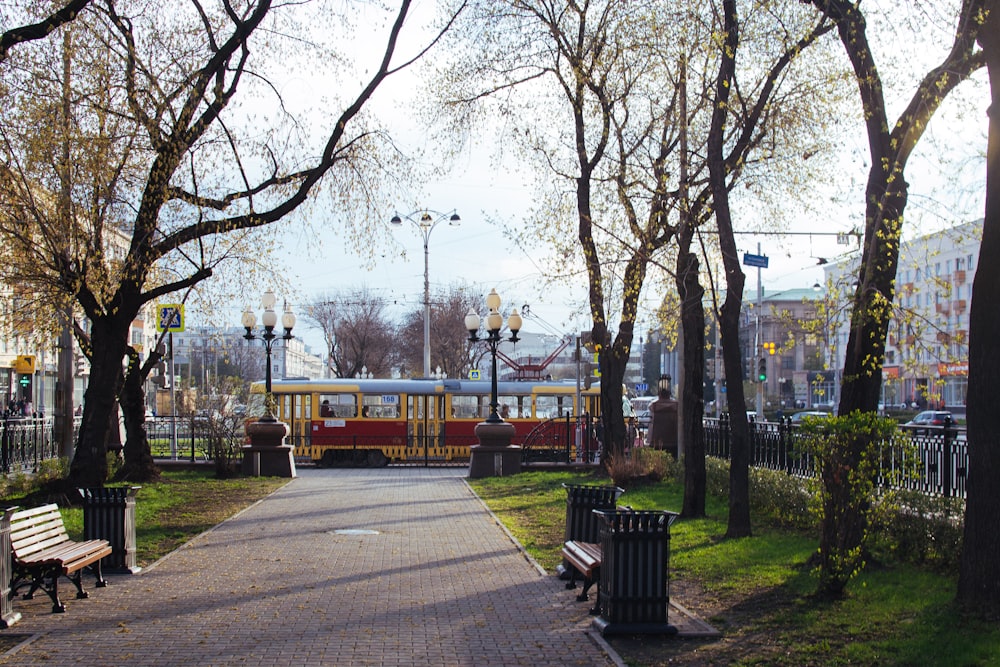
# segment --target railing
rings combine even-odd
[[[2,431],[0,431],[0,470],[5,474],[27,473],[37,471],[41,461],[59,458],[59,448],[53,435],[53,417],[27,418],[5,417],[2,422]]]
[[[596,426],[591,416],[572,417],[568,416],[552,419],[540,423],[525,436],[522,443],[513,443],[522,445],[522,463],[529,464],[535,462],[550,462],[569,463],[574,461],[581,462],[596,462],[600,456],[600,442],[596,437]]]
[[[906,448],[887,443],[883,444],[878,483],[884,488],[900,488],[917,491],[927,494],[961,498],[965,498],[968,463],[968,446],[965,429],[953,426],[921,427],[918,431],[901,425],[901,430],[909,434],[911,447]],[[813,477],[817,475],[815,460],[799,443],[799,428],[787,422],[753,422],[749,424],[749,457],[751,466],[783,471],[796,476]],[[704,421],[706,454],[728,459],[731,451],[731,431],[728,415],[717,418],[709,418]]]
[[[911,448],[900,448],[887,443],[883,448],[879,483],[885,487],[892,486],[934,495],[965,498],[968,466],[968,446],[965,428],[927,426],[916,430],[900,427],[909,433]],[[53,431],[53,418],[8,418],[0,421],[0,471],[4,475],[37,471],[42,461],[59,458],[60,452]],[[588,460],[599,452],[591,424],[568,417],[545,422],[528,434],[515,436],[513,443],[524,446],[526,461],[548,460],[566,462],[581,458]],[[750,465],[777,470],[804,477],[816,475],[815,459],[798,444],[798,427],[784,422],[750,422]],[[158,417],[145,423],[153,456],[204,461],[210,458],[207,425],[204,420],[176,417],[176,444],[172,445],[174,434],[174,418]],[[406,462],[430,465],[441,462],[453,463],[463,457],[455,457],[456,450],[464,451],[472,443],[468,437],[447,438],[433,437],[434,443],[411,442],[406,445]],[[729,459],[731,447],[731,433],[728,415],[717,418],[705,418],[704,425],[706,454]],[[339,446],[360,449],[391,445],[374,437],[346,436]],[[304,451],[309,437],[289,438],[287,443],[296,445],[296,451]],[[80,420],[78,416],[74,421],[74,443],[78,438]],[[303,464],[309,461],[307,457],[299,459]]]

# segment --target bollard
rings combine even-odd
[[[84,522],[84,540],[101,539],[108,540],[113,553],[102,561],[103,572],[133,574],[137,573],[142,569],[137,566],[136,551],[135,496],[140,487],[117,487],[78,489],[83,498]]]
[[[669,591],[669,527],[678,515],[672,511],[593,510],[602,521],[601,532],[602,558],[598,597],[600,614],[592,624],[602,635],[623,634],[677,634],[677,628],[668,623]]]

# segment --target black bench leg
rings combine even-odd
[[[600,615],[601,611],[600,607],[601,595],[601,588],[599,583],[598,583],[594,606],[589,610],[589,615]],[[599,578],[599,571],[594,576]]]
[[[569,581],[565,585],[565,589],[570,590],[575,589],[576,585],[577,569],[571,565],[570,568],[570,577]]]
[[[576,600],[580,602],[587,601],[589,598],[588,591],[594,582],[591,578],[585,576],[583,584],[583,588],[581,592],[577,597]]]
[[[98,588],[102,588],[107,586],[107,581],[103,578],[102,573],[101,560],[99,560],[91,566],[91,568],[96,577],[96,581],[95,586]]]
[[[67,577],[74,585],[77,590],[76,599],[85,599],[89,597],[89,593],[83,589],[82,580],[82,570],[78,570],[72,575]]]
[[[65,612],[65,606],[59,598],[58,591],[58,581],[60,574],[58,571],[53,571],[47,575],[43,572],[33,580],[31,587],[28,592],[24,595],[24,599],[32,599],[34,591],[39,588],[45,591],[53,603],[52,613],[61,613]],[[46,585],[46,578],[50,582]]]

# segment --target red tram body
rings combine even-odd
[[[294,445],[296,460],[324,465],[380,465],[390,462],[444,462],[469,460],[469,446],[476,444],[475,426],[490,415],[490,381],[406,379],[338,379],[304,380],[287,379],[271,382],[277,418],[290,425],[289,443]],[[500,415],[516,427],[513,443],[530,449],[539,459],[572,449],[577,457],[593,457],[598,445],[583,415],[599,415],[599,387],[581,388],[574,382],[497,382]],[[263,413],[264,385],[256,382],[251,389],[251,415]]]

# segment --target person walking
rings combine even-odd
[[[678,430],[679,426],[678,407],[678,402],[672,399],[670,385],[661,380],[658,392],[658,398],[649,405],[650,419],[648,433],[649,445],[655,449],[667,451],[677,460],[678,454]]]

